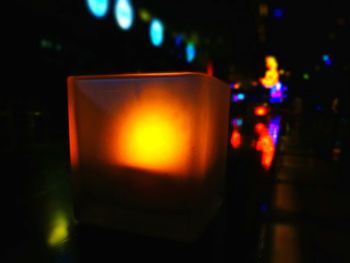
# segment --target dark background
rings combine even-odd
[[[30,89],[32,94],[35,90],[47,90],[52,94],[63,88],[48,88],[46,80],[52,80],[50,84],[62,85],[57,82],[72,74],[120,73],[129,72],[169,71],[189,70],[205,72],[208,61],[213,61],[215,75],[225,81],[238,81],[244,79],[255,79],[264,73],[264,55],[274,54],[280,62],[280,67],[291,71],[291,76],[288,80],[292,89],[306,90],[303,86],[313,86],[317,94],[322,88],[315,88],[319,84],[332,90],[346,90],[337,86],[349,86],[349,14],[343,0],[314,2],[296,1],[225,0],[183,1],[133,1],[135,9],[146,8],[155,17],[159,17],[164,22],[166,29],[165,41],[160,48],[153,48],[149,41],[147,24],[142,23],[136,13],[134,25],[129,31],[123,31],[116,25],[111,9],[105,19],[95,19],[88,11],[84,1],[70,0],[53,1],[36,0],[17,3],[8,22],[10,35],[3,40],[10,45],[11,60],[15,65],[10,72],[29,77],[27,81],[37,85]],[[177,32],[197,40],[198,57],[189,66],[185,61],[182,49],[175,46],[174,36]],[[333,60],[333,67],[325,67],[322,61],[322,54],[330,54]],[[304,72],[311,73],[313,82],[307,84],[301,81]],[[263,15],[258,11],[264,3],[269,9],[268,15]],[[279,18],[274,16],[275,8],[280,8],[284,15]],[[47,40],[53,45],[49,48],[42,48],[42,40]],[[339,84],[332,88],[335,78]],[[20,87],[25,93],[29,89]]]

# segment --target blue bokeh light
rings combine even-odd
[[[181,35],[177,35],[176,37],[175,35],[175,44],[176,46],[180,46],[181,45],[183,41],[183,37]]]
[[[328,54],[324,54],[322,57],[323,60],[326,65],[331,65],[332,63],[330,56]]]
[[[102,18],[106,16],[107,15],[110,3],[110,1],[108,0],[86,0],[86,4],[90,12],[94,17],[98,18]]]
[[[232,102],[239,102],[245,100],[245,94],[241,93],[236,93],[238,94],[233,94],[231,98]]]
[[[274,145],[276,146],[278,141],[279,134],[281,122],[281,117],[279,116],[274,116],[270,121],[268,125],[268,129],[269,133],[271,136],[273,140]]]
[[[283,101],[284,96],[284,91],[283,84],[280,82],[277,83],[277,84],[270,88],[270,103],[282,103]]]
[[[238,95],[236,94],[232,94],[231,101],[235,103],[239,102]]]
[[[164,39],[164,27],[162,22],[158,19],[152,19],[151,23],[150,24],[150,28],[149,30],[151,42],[154,46],[158,46],[157,47],[161,45]]]
[[[284,12],[282,8],[274,8],[273,11],[273,16],[276,18],[282,18],[284,16]]]
[[[241,127],[243,124],[243,119],[241,118],[233,118],[231,122],[232,126],[237,127]]]
[[[132,27],[134,19],[134,9],[131,1],[129,0],[117,0],[116,5],[115,3],[114,14],[115,18],[120,28],[124,30],[128,30]]]
[[[241,93],[239,93],[237,94],[238,100],[240,100],[241,101],[245,99],[245,94]]]
[[[186,47],[186,61],[189,63],[191,63],[194,59],[196,55],[196,49],[194,44],[192,43],[188,43]]]

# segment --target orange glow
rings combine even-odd
[[[265,76],[262,78],[260,78],[260,81],[262,85],[266,88],[270,88],[277,84],[279,80],[278,62],[274,56],[267,56],[265,59],[266,67],[267,71],[266,69]]]
[[[267,152],[263,152],[261,163],[263,167],[267,170],[270,168],[273,160],[274,154],[274,152],[270,151],[265,151]]]
[[[240,89],[241,85],[240,83],[235,83],[234,85],[234,89]]]
[[[269,133],[267,126],[262,123],[257,123],[255,126],[255,131],[259,136],[258,140],[255,146],[257,151],[261,151],[262,154],[261,159],[261,163],[263,167],[267,170],[270,168],[275,154],[275,146],[273,140],[273,139]]]
[[[278,63],[275,57],[273,56],[267,56],[265,61],[266,63],[266,68],[269,70],[277,70],[278,68]]]
[[[267,131],[266,132],[262,132],[256,144],[256,150],[262,152],[262,156],[261,163],[262,165],[266,170],[270,168],[272,163],[275,151],[275,149],[272,138]]]
[[[229,104],[225,96],[229,96],[229,86],[222,82],[203,74],[193,73],[152,73],[148,74],[105,75],[99,76],[75,77],[69,83],[69,131],[72,166],[76,165],[78,161],[85,166],[89,165],[113,167],[117,169],[124,169],[151,172],[164,176],[203,176],[215,160],[218,149],[214,144],[218,137],[223,141],[225,129],[219,128],[226,117]],[[210,111],[212,107],[221,109],[215,112]],[[223,87],[219,93],[217,86]]]
[[[189,156],[191,149],[190,145],[192,133],[192,125],[189,118],[186,115],[181,118],[176,118],[176,114],[181,112],[181,106],[174,99],[170,105],[171,98],[166,94],[157,95],[155,91],[154,94],[150,94],[141,102],[128,105],[121,117],[115,121],[114,128],[114,135],[111,146],[111,162],[120,164],[124,166],[160,172],[171,172],[180,171],[185,174],[188,163]],[[153,97],[152,101],[148,102],[148,97]]]
[[[279,76],[278,72],[274,71],[272,71],[268,70],[265,74],[265,77],[261,79],[261,82],[263,86],[267,88],[271,88],[273,86],[278,82]]]
[[[145,235],[182,241],[193,241],[199,237],[222,204],[222,189],[224,189],[229,122],[230,98],[231,89],[229,85],[207,74],[189,73],[152,73],[146,74],[106,75],[94,76],[76,76],[68,79],[70,147],[73,165],[79,159],[78,168],[72,170],[73,185],[78,221],[100,226],[138,233]],[[60,226],[53,234],[58,239],[65,236],[64,227]]]
[[[232,146],[234,149],[238,149],[241,145],[241,135],[238,130],[233,130],[231,137],[231,141],[230,141]]]
[[[265,125],[262,123],[257,123],[255,126],[255,132],[259,134],[267,132],[267,128],[266,125]]]
[[[267,113],[267,108],[264,106],[259,106],[257,107],[256,107],[254,111],[255,115],[260,116],[265,116]]]

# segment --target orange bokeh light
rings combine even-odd
[[[273,143],[273,140],[269,133],[266,130],[262,132],[256,144],[256,149],[257,151],[261,151],[262,154],[261,159],[261,163],[263,167],[267,170],[270,168],[274,157],[275,151],[275,147]]]
[[[265,116],[267,113],[267,108],[264,106],[259,106],[257,107],[256,107],[254,111],[255,115],[260,116]]]
[[[234,149],[238,149],[241,145],[241,135],[238,130],[233,130],[231,137],[231,141],[230,139],[231,144]]]
[[[259,134],[260,134],[267,131],[266,125],[265,125],[262,123],[257,123],[255,126],[255,132]]]
[[[267,56],[265,60],[266,66],[267,69],[270,70],[277,70],[278,68],[278,63],[275,57],[273,56]]]
[[[267,71],[266,69],[265,76],[262,78],[260,78],[260,81],[262,85],[266,88],[270,88],[277,84],[279,80],[278,62],[274,56],[267,56],[265,59],[266,67]]]

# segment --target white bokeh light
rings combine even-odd
[[[134,19],[134,9],[131,1],[129,0],[117,0],[116,5],[115,3],[114,14],[115,18],[119,27],[124,30],[128,30],[132,27]]]

